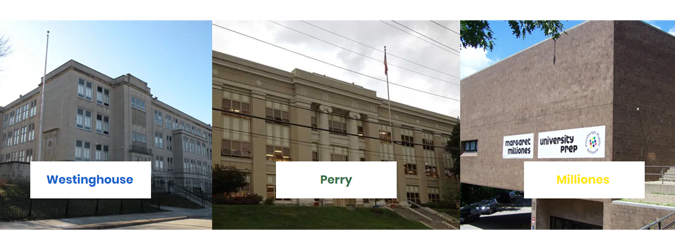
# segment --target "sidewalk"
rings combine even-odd
[[[7,229],[17,230],[28,229],[41,229],[45,230],[52,229],[102,229],[137,225],[151,223],[163,222],[190,218],[209,217],[212,215],[212,209],[209,207],[202,209],[187,209],[161,206],[163,210],[169,210],[165,212],[149,213],[102,216],[44,220],[9,222],[0,222],[0,230]]]

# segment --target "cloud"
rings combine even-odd
[[[307,21],[320,27],[381,50],[386,44],[388,53],[389,73],[389,82],[450,98],[459,99],[459,79],[452,76],[459,76],[460,56],[449,53],[378,21]],[[358,44],[299,21],[278,21],[278,23],[369,57],[365,57],[339,48],[266,21],[214,21],[214,23],[326,62],[380,79],[384,79],[383,53]],[[384,82],[340,69],[215,27],[213,31],[213,46],[214,50],[287,71],[299,69],[320,74],[364,87],[377,92],[378,97],[387,99],[387,86]],[[391,84],[390,89],[391,100],[397,102],[453,117],[459,116],[459,101],[453,100],[411,90]],[[459,51],[459,35],[428,21],[398,21],[408,27],[426,35]],[[459,30],[459,21],[437,21],[454,30]],[[426,74],[434,78],[407,71],[394,65]],[[426,68],[401,59],[396,56],[427,66]]]
[[[675,27],[671,28],[668,32],[669,33],[674,36],[675,36]]]
[[[643,21],[659,29],[662,29],[657,25],[656,25],[655,21],[651,20],[645,20]]]
[[[487,51],[481,49],[471,48],[462,49],[460,56],[460,78],[464,78],[473,74],[497,62],[487,57]]]

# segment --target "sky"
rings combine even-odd
[[[430,111],[454,117],[459,117],[459,52],[459,34],[459,21],[425,21],[397,21],[401,26],[391,21],[384,23],[380,21],[306,21],[325,30],[317,28],[301,21],[214,21],[215,24],[338,66],[380,79],[385,80],[383,60],[384,53],[359,44],[360,43],[382,50],[386,45],[390,82],[429,93],[423,93],[390,84],[391,100]],[[214,50],[290,72],[295,68],[317,73],[348,82],[352,82],[365,88],[376,91],[378,97],[387,99],[387,83],[360,75],[301,56],[214,26],[213,31],[213,46]],[[333,44],[323,42],[301,33],[310,35]],[[331,33],[330,32],[346,37],[359,43],[354,42]],[[418,32],[429,38],[416,34],[408,29]],[[342,49],[337,46],[362,54],[361,55]],[[302,33],[283,27],[289,27]],[[432,39],[442,44],[433,43]],[[427,94],[432,93],[439,96]]]
[[[5,106],[38,86],[44,73],[46,41],[46,31],[50,30],[47,69],[48,73],[71,59],[75,60],[108,76],[114,78],[129,73],[148,83],[152,94],[162,101],[206,123],[211,125],[211,21],[206,21],[0,21],[0,34],[8,38],[13,52],[6,57],[0,59],[0,106]]]
[[[487,51],[480,49],[469,48],[467,49],[462,48],[461,53],[461,66],[460,73],[462,79],[518,52],[526,49],[546,39],[551,39],[547,37],[539,30],[535,31],[531,34],[529,34],[524,38],[515,38],[511,30],[506,21],[490,21],[490,26],[494,32],[495,44],[493,51]],[[646,20],[644,21],[658,28],[675,36],[675,21],[656,21]],[[561,21],[566,30],[584,22],[582,21]]]

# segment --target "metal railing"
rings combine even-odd
[[[151,155],[153,150],[146,145],[148,144],[138,143],[135,142],[131,144],[130,151],[139,153]]]
[[[203,192],[197,192],[186,188],[176,184],[169,185],[169,193],[176,196],[181,197],[198,205],[204,208],[204,207],[212,205],[213,201],[211,196],[208,196],[208,194]]]
[[[649,169],[649,168],[653,169],[656,168],[660,168],[660,173],[651,173],[645,172],[645,175],[648,176],[660,176],[661,184],[665,183],[664,182],[664,178],[667,177],[673,177],[671,178],[675,179],[675,172],[671,174],[668,174],[668,169],[673,168],[675,168],[675,166],[645,166],[645,168]]]
[[[640,229],[641,230],[651,230],[651,227],[655,225],[657,225],[657,230],[664,230],[669,228],[675,225],[675,220],[674,220],[668,224],[662,227],[662,225],[663,221],[675,215],[675,212],[672,213],[664,217],[645,226]]]
[[[18,197],[0,197],[0,221],[29,220],[54,219],[78,217],[99,216],[115,215],[139,213],[149,213],[161,211],[161,199],[144,200],[138,199],[31,199],[25,195]]]

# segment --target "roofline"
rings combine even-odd
[[[490,65],[482,69],[477,71],[470,75],[460,79],[460,86],[461,84],[461,80],[466,79],[477,74],[478,73],[483,71],[493,66],[503,62],[506,60],[519,54],[534,47],[543,43],[551,39],[552,38],[547,38],[535,44],[515,53],[509,56]],[[564,32],[568,31],[592,21],[593,20],[587,20],[566,30],[564,30]]]
[[[161,104],[165,105],[178,112],[175,113],[179,113],[188,117],[192,119],[201,123],[202,123],[202,126],[207,127],[212,130],[212,125],[204,122],[172,106],[167,103],[164,102],[159,100],[160,99],[155,99],[153,98],[151,103],[153,103],[157,102]]]

